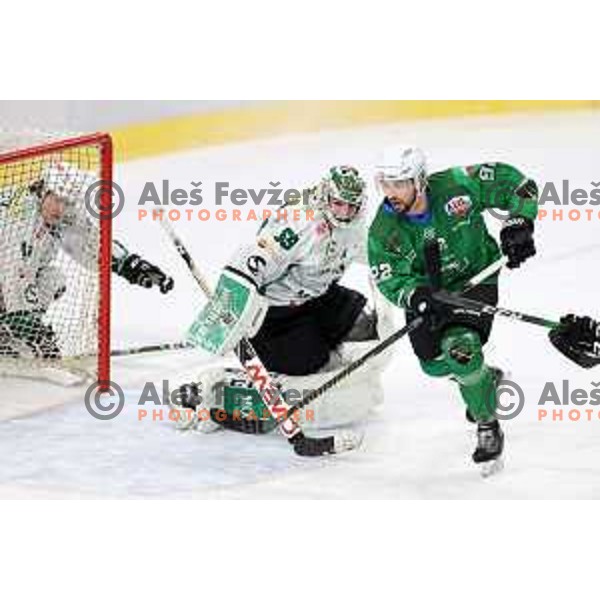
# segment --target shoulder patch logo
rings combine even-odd
[[[462,196],[457,196],[453,197],[446,203],[445,208],[446,213],[450,216],[461,218],[465,217],[468,214],[472,207],[472,201],[469,195],[464,195]]]
[[[280,245],[284,250],[289,250],[299,241],[299,237],[292,229],[288,227],[283,230],[280,235],[273,237]]]

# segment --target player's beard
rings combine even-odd
[[[411,199],[407,202],[394,202],[394,199],[388,198],[393,207],[395,211],[401,214],[405,214],[409,212],[414,206],[418,198],[418,193],[415,189]]]

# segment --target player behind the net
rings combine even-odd
[[[0,192],[0,357],[25,357],[56,359],[61,357],[61,347],[51,322],[47,317],[49,309],[64,296],[70,283],[64,260],[59,259],[63,251],[85,270],[98,270],[98,222],[88,215],[85,208],[84,195],[89,186],[97,179],[94,175],[65,162],[53,161],[43,167],[38,178],[26,186],[6,186]],[[112,245],[111,269],[130,283],[148,288],[156,286],[165,294],[173,288],[173,280],[160,269],[137,255],[129,253],[124,245],[115,240]]]
[[[460,292],[471,278],[505,254],[508,268],[515,269],[536,253],[533,235],[538,206],[538,189],[536,183],[513,166],[498,162],[451,168],[428,175],[425,156],[419,148],[409,146],[388,150],[376,171],[376,183],[384,198],[369,231],[368,249],[369,261],[379,290],[396,306],[405,310],[407,321],[421,315],[425,322],[410,335],[412,347],[425,373],[435,377],[448,376],[457,383],[467,409],[467,418],[477,423],[477,446],[471,457],[476,464],[497,460],[503,452],[504,436],[495,413],[497,387],[503,372],[486,364],[483,349],[491,334],[493,316],[450,306],[434,296],[436,284],[431,281],[426,258],[428,244],[435,243],[439,261],[438,286],[452,292]],[[498,277],[497,273],[464,294],[468,297],[492,306],[498,303]],[[481,213],[489,207],[509,211],[500,233],[500,246],[490,234]]]
[[[309,200],[299,208],[312,212],[311,218],[289,221],[272,218],[263,223],[253,241],[240,247],[222,270],[214,297],[203,310],[191,328],[192,342],[216,355],[223,355],[234,348],[243,336],[249,339],[266,368],[274,373],[283,389],[300,391],[314,389],[327,378],[325,374],[351,359],[351,355],[363,341],[377,339],[375,313],[366,307],[366,297],[359,292],[340,285],[339,281],[354,260],[366,262],[366,227],[365,222],[366,184],[355,167],[335,165],[322,180],[303,195]],[[200,374],[195,383],[182,386],[180,429],[213,430],[215,422],[227,428],[252,433],[266,432],[274,428],[276,422],[269,417],[258,393],[249,382],[241,369],[216,368]],[[354,377],[352,385],[336,387],[321,400],[314,403],[314,420],[303,425],[308,428],[336,427],[363,420],[371,405],[382,399],[372,372],[371,384]],[[210,420],[197,419],[202,408],[209,408]]]

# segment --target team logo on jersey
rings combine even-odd
[[[279,236],[274,236],[274,238],[280,245],[284,250],[290,250],[299,240],[299,236],[290,228],[285,228]]]
[[[468,214],[472,207],[472,202],[469,196],[455,196],[448,201],[445,206],[445,210],[449,216],[454,216],[459,218],[463,218]]]

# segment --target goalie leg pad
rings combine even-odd
[[[244,433],[262,434],[272,431],[277,425],[261,398],[259,392],[247,378],[242,368],[213,367],[208,369],[195,377],[196,381],[180,386],[177,402],[171,402],[172,408],[178,411],[179,417],[176,426],[179,430],[193,430],[204,433],[211,432],[221,427]]]
[[[274,430],[277,425],[254,386],[247,378],[242,368],[222,368],[208,371],[198,377],[202,398],[201,409],[209,409],[211,424],[242,433],[263,434]],[[379,362],[356,372],[295,415],[305,432],[342,427],[362,422],[367,419],[372,410],[383,402],[383,390],[380,380],[381,372],[387,363]],[[343,343],[327,366],[319,373],[303,376],[292,376],[270,373],[290,404],[301,400],[305,394],[317,388],[327,381],[348,364],[369,350],[375,342]],[[204,427],[204,421],[199,420],[196,429]]]
[[[380,375],[388,363],[388,357],[382,356],[352,374],[301,410],[299,415],[302,428],[307,435],[318,434],[319,430],[341,428],[365,422],[374,409],[383,403],[384,393]],[[340,370],[370,350],[377,342],[346,342],[342,344],[325,367],[318,373],[301,377],[281,376],[283,388],[287,390],[294,389],[303,395],[319,387],[337,374]]]
[[[215,398],[214,405],[210,412],[211,419],[225,428],[243,433],[256,434],[268,433],[276,428],[277,424],[273,418],[255,386],[247,378],[244,372],[239,369],[226,369],[224,380],[214,388]]]

